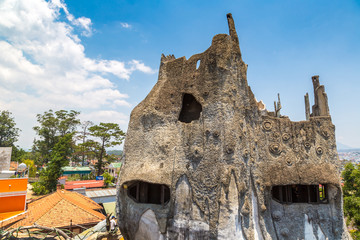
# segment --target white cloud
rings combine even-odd
[[[120,79],[129,80],[134,70],[149,74],[155,71],[138,60],[131,60],[126,62],[104,59],[93,59],[86,57],[81,41],[74,31],[79,30],[86,36],[91,36],[92,31],[91,24],[91,19],[84,17],[75,18],[68,10],[65,3],[61,0],[33,0],[29,1],[23,0],[0,0],[0,108],[12,111],[15,116],[22,116],[24,125],[19,128],[30,128],[34,125],[25,125],[34,122],[26,118],[35,118],[36,113],[40,113],[51,108],[56,109],[74,109],[84,111],[91,110],[94,116],[103,116],[108,113],[118,117],[120,113],[113,110],[106,111],[102,109],[114,109],[119,106],[132,106],[127,100],[128,95],[119,91],[116,86],[108,77],[112,75]],[[67,20],[61,22],[60,18],[61,14],[65,14]],[[31,144],[32,137],[24,136],[28,138],[27,142]],[[131,24],[122,26],[129,28]]]
[[[155,71],[149,67],[137,60],[132,60],[130,63],[132,71],[133,70],[138,70],[142,72],[150,74],[155,73]]]
[[[88,37],[92,35],[92,31],[91,26],[92,24],[91,19],[85,17],[82,17],[75,19],[73,22],[75,25],[80,26],[85,30],[82,32],[82,36],[83,35]]]
[[[91,26],[92,24],[91,19],[84,17],[75,18],[72,14],[70,14],[67,8],[65,3],[60,0],[53,0],[49,2],[50,6],[51,7],[56,10],[59,15],[59,10],[62,9],[65,13],[68,21],[72,22],[71,23],[84,29],[82,33],[82,35],[86,36],[88,37],[92,35],[92,31]]]
[[[102,122],[106,123],[111,122],[117,123],[121,125],[127,124],[129,119],[130,118],[126,115],[120,112],[108,110],[103,110],[105,111],[99,111],[86,113],[82,113],[80,116],[80,118],[84,120],[84,121],[90,119],[93,121],[98,122]]]
[[[121,22],[120,25],[124,28],[128,28],[128,29],[132,28],[132,25],[129,24],[124,22]]]

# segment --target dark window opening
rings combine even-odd
[[[202,107],[200,103],[196,101],[195,97],[193,95],[189,94],[184,94],[183,99],[182,108],[179,117],[179,121],[187,123],[189,123],[194,120],[198,120],[200,118],[200,114],[202,110]]]
[[[326,185],[321,184],[317,185],[294,185],[276,186],[272,187],[272,198],[281,203],[328,203],[327,194],[326,195],[327,188],[326,190]]]
[[[170,190],[166,185],[158,184],[146,183],[148,182],[137,181],[128,188],[128,195],[135,201],[139,203],[158,204],[164,205],[165,204],[170,200]]]

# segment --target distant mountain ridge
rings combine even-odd
[[[338,149],[338,152],[360,152],[360,148],[353,148],[351,149]]]
[[[107,154],[112,155],[117,155],[121,156],[123,153],[123,151],[121,150],[109,150],[108,149]]]
[[[354,148],[347,145],[343,144],[339,142],[337,142],[337,148],[338,152],[360,152],[360,148]]]

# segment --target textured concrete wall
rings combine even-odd
[[[0,171],[8,171],[10,167],[11,155],[12,151],[12,147],[0,147]]]
[[[194,55],[189,59],[162,55],[158,81],[146,98],[132,111],[124,149],[125,158],[118,184],[118,192],[117,211],[120,228],[126,239],[314,239],[349,239],[343,218],[341,189],[339,180],[338,161],[335,139],[335,128],[331,121],[327,105],[327,98],[324,87],[315,82],[316,102],[309,120],[293,123],[288,117],[266,110],[261,103],[257,102],[247,82],[247,65],[242,61],[239,43],[232,17],[228,14],[229,34],[220,34],[215,36],[210,47],[203,53]],[[311,185],[326,184],[328,189],[328,204],[295,203],[285,204],[274,200],[271,194],[272,186],[293,184]],[[139,203],[129,196],[129,187],[136,181],[163,184],[170,188],[171,200],[165,205]],[[198,119],[188,122],[180,121],[185,94],[193,95],[197,102],[188,104],[190,114],[197,109],[197,103],[201,105],[201,111]],[[313,82],[319,80],[316,76]]]

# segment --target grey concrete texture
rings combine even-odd
[[[9,171],[10,167],[11,155],[12,151],[12,147],[0,147],[0,172],[3,171]]]
[[[158,81],[146,98],[132,111],[124,148],[124,161],[117,187],[117,214],[120,228],[125,240],[155,239],[350,239],[343,217],[342,196],[339,174],[339,161],[336,148],[335,127],[332,123],[324,87],[320,85],[318,76],[313,77],[315,100],[311,115],[307,106],[308,120],[294,122],[277,112],[271,112],[265,109],[263,103],[256,100],[247,82],[247,66],[242,59],[237,34],[232,16],[228,13],[229,34],[221,34],[214,36],[211,46],[204,52],[193,56],[188,59],[162,55]],[[312,185],[323,184],[327,186],[327,204],[298,203],[280,203],[271,196],[273,186],[297,185]],[[170,189],[170,202],[161,205],[135,202],[129,195],[129,187],[137,181],[167,185]],[[191,102],[189,112],[190,120],[182,117],[184,95],[192,95],[196,101]],[[191,111],[200,112],[199,117],[193,116]]]

